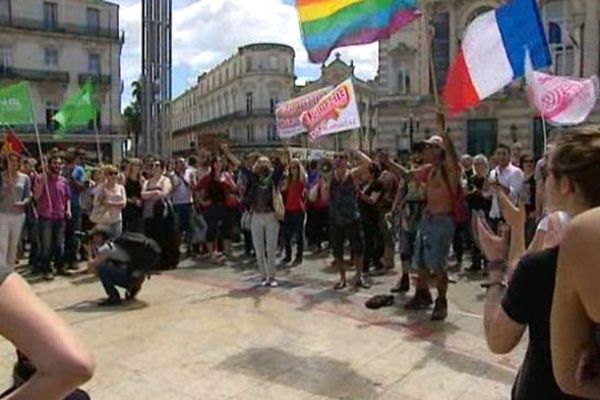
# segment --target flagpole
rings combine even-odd
[[[547,144],[547,129],[546,120],[543,114],[540,114],[541,116],[543,132],[544,146],[544,153],[546,152]]]
[[[431,24],[428,6],[425,1],[422,1],[422,12],[427,24],[427,32],[426,32],[428,47],[428,61],[431,78],[435,107],[436,105],[436,123],[441,134],[445,134],[446,125],[445,114],[442,109],[438,92],[436,72],[435,68],[433,52],[433,39],[432,30],[433,28]]]
[[[102,164],[101,153],[100,143],[99,134],[97,123],[97,116],[95,116],[93,120],[94,131],[95,133],[96,149],[97,153],[98,163],[100,165]]]
[[[43,152],[41,143],[41,139],[39,131],[37,124],[35,120],[35,113],[33,108],[33,104],[29,100],[30,108],[30,113],[31,123],[33,124],[36,137],[41,166],[42,168],[42,172],[45,178],[44,180],[46,192],[48,199],[48,203],[51,211],[53,211],[53,207],[52,200],[50,194],[48,182],[48,174],[46,162]]]

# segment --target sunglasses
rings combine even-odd
[[[108,176],[116,176],[119,174],[116,172],[110,172],[109,171]]]

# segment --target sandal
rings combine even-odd
[[[341,290],[345,288],[346,286],[346,281],[340,281],[335,285],[333,289],[336,290]]]
[[[354,285],[356,287],[365,289],[369,289],[371,286],[365,279],[361,277],[362,278],[357,279]]]

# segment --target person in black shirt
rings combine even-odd
[[[574,399],[573,395],[589,398],[600,398],[600,375],[582,376],[580,370],[597,370],[600,365],[597,352],[590,357],[584,352],[589,346],[580,342],[593,340],[593,327],[588,321],[576,326],[581,314],[572,307],[567,311],[568,303],[574,304],[581,310],[584,305],[582,298],[572,289],[565,291],[563,283],[576,281],[574,275],[584,271],[586,261],[593,260],[590,264],[597,271],[597,259],[589,255],[581,248],[574,252],[568,240],[560,241],[560,247],[525,256],[507,276],[512,276],[507,287],[505,283],[507,265],[512,267],[525,250],[525,225],[527,216],[524,205],[517,209],[503,192],[499,194],[502,215],[510,228],[510,254],[506,262],[507,249],[503,238],[494,235],[481,219],[477,218],[477,236],[484,252],[490,261],[488,288],[484,313],[484,324],[488,346],[492,352],[502,354],[510,352],[520,341],[526,328],[529,328],[529,342],[527,352],[513,388],[513,399]],[[545,182],[546,203],[551,210],[560,210],[573,217],[600,205],[600,190],[598,190],[597,177],[600,172],[600,129],[568,130],[558,139],[548,158],[548,176]],[[597,246],[597,235],[578,233],[588,249]],[[567,258],[574,261],[571,274],[567,277],[563,266],[558,264]],[[586,282],[595,282],[589,269],[585,276]],[[597,289],[587,293],[597,299]]]
[[[359,207],[364,237],[365,248],[363,262],[363,273],[368,273],[370,268],[374,266],[376,270],[383,270],[381,258],[383,252],[384,244],[383,232],[379,228],[379,221],[382,216],[377,205],[384,190],[383,185],[379,180],[381,173],[381,167],[376,163],[371,163],[365,175],[365,181],[358,192]]]

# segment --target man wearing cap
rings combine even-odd
[[[422,149],[424,165],[416,169],[409,170],[390,160],[386,160],[389,169],[403,179],[413,179],[424,187],[426,194],[426,205],[417,233],[413,263],[419,272],[419,276],[415,296],[405,305],[406,309],[415,310],[429,307],[433,302],[428,285],[430,271],[434,272],[436,277],[438,294],[431,317],[432,320],[444,320],[447,316],[447,301],[446,296],[448,284],[447,265],[447,258],[455,230],[454,213],[454,202],[457,195],[460,178],[460,172],[459,161],[453,143],[445,133],[443,136],[435,135],[417,145]]]

